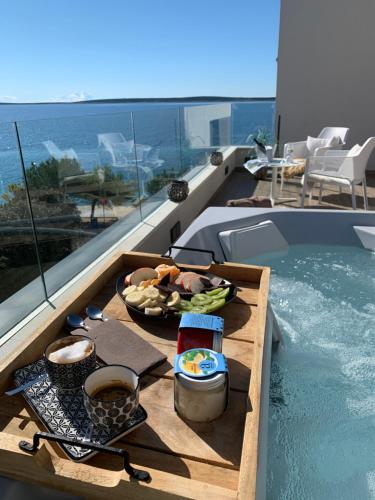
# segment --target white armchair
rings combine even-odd
[[[284,145],[284,158],[290,156],[294,159],[305,159],[305,169],[311,156],[323,156],[328,151],[334,148],[337,150],[342,148],[346,143],[347,136],[349,132],[349,128],[341,127],[324,127],[318,136],[318,139],[330,140],[335,143],[331,146],[322,146],[315,148],[311,154],[307,145],[308,141],[289,142]],[[284,180],[284,168],[282,168],[281,177],[281,190],[283,190]],[[332,141],[335,137],[339,139],[339,143]]]
[[[83,184],[87,185],[90,179],[93,183],[97,182],[97,175],[92,172],[82,172],[82,163],[84,166],[91,161],[92,164],[95,164],[96,157],[96,153],[80,153],[79,156],[73,148],[62,150],[51,140],[48,140],[43,142],[51,157],[59,161],[58,168],[58,172],[59,184],[61,188],[67,189],[69,185],[78,185],[81,180]],[[75,166],[73,162],[77,162]]]
[[[57,160],[67,159],[74,160],[78,161],[78,156],[74,149],[70,148],[66,150],[61,150],[53,141],[49,140],[43,142],[43,144],[46,148],[51,156]]]
[[[101,133],[97,135],[98,139],[98,144],[99,148],[105,151],[110,155],[111,161],[112,166],[120,167],[130,163],[135,163],[135,158],[133,146],[131,142],[126,140],[122,133],[118,132],[114,132],[112,133]]]
[[[331,150],[322,155],[310,157],[305,173],[301,201],[301,205],[303,208],[308,184],[318,182],[320,186],[319,200],[321,201],[322,195],[323,184],[335,184],[340,186],[347,186],[351,188],[352,202],[352,206],[355,211],[356,208],[355,185],[362,184],[363,188],[364,204],[365,211],[368,209],[368,204],[365,172],[369,157],[375,147],[375,137],[367,139],[362,146],[355,146],[350,151],[338,150]]]
[[[346,143],[346,139],[349,132],[349,128],[341,127],[324,127],[317,137],[320,139],[332,140],[335,136],[340,138],[340,144],[333,147],[337,149],[341,149]],[[284,157],[287,157],[288,151],[293,150],[292,157],[295,158],[302,158],[307,159],[309,152],[307,148],[307,140],[303,141],[291,142],[284,144]],[[324,147],[318,148],[314,151],[314,155],[323,155],[325,151],[333,148],[331,146]]]
[[[138,144],[134,144],[133,140],[127,140],[121,132],[113,132],[111,133],[101,133],[97,135],[98,139],[98,147],[101,152],[107,153],[112,166],[117,167],[126,167],[142,164],[146,155],[149,153],[152,148],[148,145]]]

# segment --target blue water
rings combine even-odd
[[[100,162],[96,156],[98,146],[97,133],[121,132],[127,140],[132,140],[135,131],[136,142],[160,148],[160,156],[165,162],[165,168],[172,168],[179,164],[189,165],[202,161],[203,155],[189,147],[190,137],[185,137],[182,124],[183,108],[178,111],[179,105],[175,103],[150,104],[146,103],[133,104],[64,104],[32,105],[0,105],[0,191],[12,182],[18,182],[22,177],[14,129],[10,122],[17,121],[26,168],[33,162],[38,163],[49,158],[49,154],[43,142],[48,140],[52,141],[62,150],[73,148],[78,155],[83,168],[88,171]],[[274,115],[274,102],[231,103],[231,144],[243,144],[250,133],[256,133],[258,129],[267,130],[273,137]],[[217,145],[226,146],[219,135]],[[134,124],[132,129],[130,112],[133,112]]]
[[[283,335],[283,343],[273,355],[271,381],[268,464],[268,500],[357,500],[375,499],[375,254],[359,248],[348,247],[298,246],[290,247],[288,254],[282,257],[263,256],[255,261],[272,267],[271,290],[270,299]]]

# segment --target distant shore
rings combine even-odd
[[[200,102],[204,103],[209,102],[248,102],[261,101],[265,102],[270,101],[274,101],[276,97],[234,97],[212,96],[194,96],[192,97],[149,98],[122,98],[104,99],[82,100],[84,101],[66,102],[63,101],[59,102],[20,102],[14,103],[0,102],[0,105],[18,105],[63,104],[101,104],[124,103],[169,103]]]

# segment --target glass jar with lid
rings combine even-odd
[[[227,406],[229,389],[228,384],[228,371],[225,357],[221,354],[207,349],[192,349],[176,356],[175,363],[175,381],[174,385],[175,409],[180,416],[188,420],[199,422],[209,422],[221,416],[224,412]]]

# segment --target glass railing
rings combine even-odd
[[[0,124],[0,310],[3,320],[0,325],[0,337],[23,318],[117,242],[167,200],[167,187],[174,178],[189,180],[209,165],[210,154],[217,149],[233,145],[252,145],[253,136],[273,138],[274,106],[272,102],[253,102],[182,106],[161,105],[125,112],[23,121]],[[80,112],[84,112],[84,105],[80,105]]]
[[[1,175],[0,182],[1,194],[0,217],[0,308],[1,317],[0,335],[8,331],[15,323],[15,316],[21,319],[45,300],[45,294],[35,238],[35,234],[23,172],[20,161],[18,144],[14,124],[0,124],[0,138]],[[23,297],[12,295],[33,281],[33,293],[25,293]],[[8,300],[10,296],[16,297],[12,300]]]

